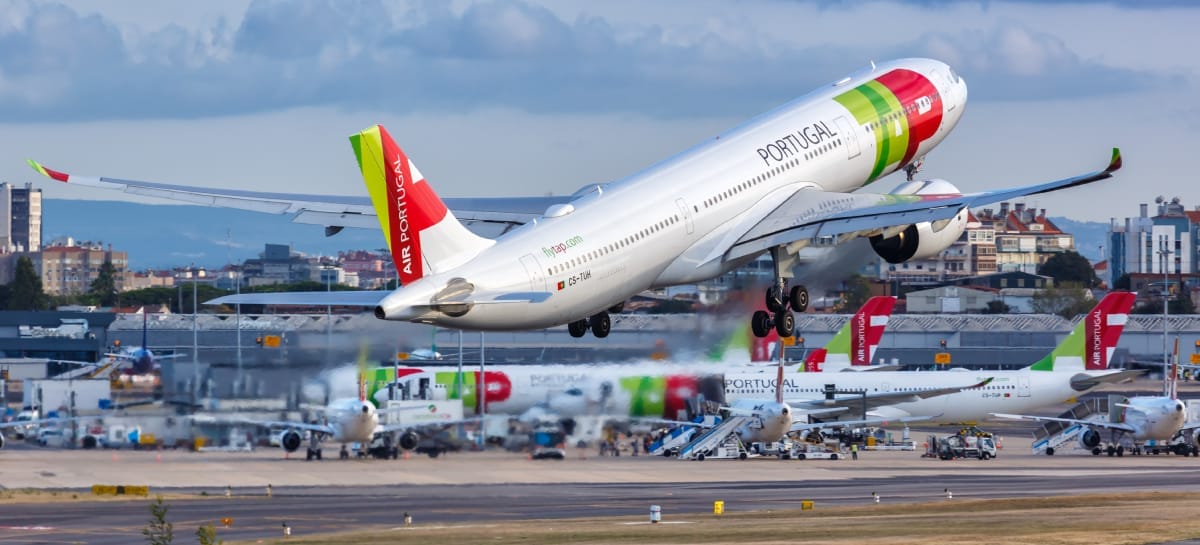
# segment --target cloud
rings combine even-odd
[[[270,0],[254,0],[236,26],[221,20],[209,28],[189,30],[175,24],[127,38],[115,24],[97,15],[81,15],[66,6],[21,0],[9,0],[0,27],[0,118],[23,122],[169,118],[186,119],[327,106],[405,114],[417,111],[466,111],[500,107],[536,113],[634,113],[659,117],[743,115],[765,109],[839,77],[868,58],[894,57],[896,51],[947,59],[971,79],[973,96],[1006,99],[1049,98],[1124,92],[1161,84],[1168,77],[1107,66],[1098,61],[1082,59],[1058,38],[1002,23],[986,31],[926,34],[913,43],[882,45],[808,45],[715,24],[682,32],[669,21],[618,25],[602,17],[581,14],[570,20],[548,9],[518,0],[494,0],[469,4],[458,12],[438,1],[396,8],[376,0],[350,4],[329,0],[296,3]]]

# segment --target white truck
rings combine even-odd
[[[977,458],[981,460],[987,460],[997,456],[998,451],[993,437],[989,435],[955,434],[938,441],[938,457],[943,460],[949,460],[955,458]]]

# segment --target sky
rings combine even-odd
[[[1126,167],[1112,180],[1027,201],[1053,215],[1100,222],[1137,214],[1137,203],[1179,195],[1188,206],[1200,205],[1186,162],[1200,134],[1200,59],[1195,53],[1200,1],[949,1],[756,0],[462,1],[217,0],[190,2],[80,0],[71,2],[0,0],[0,181],[36,184],[47,198],[117,199],[116,193],[67,187],[38,177],[24,164],[26,157],[71,173],[215,187],[310,193],[366,195],[346,136],[375,123],[383,123],[443,196],[569,194],[583,185],[621,178],[873,61],[918,55],[946,61],[966,79],[971,93],[965,115],[953,134],[927,157],[922,177],[945,178],[967,192],[1057,179],[1104,167],[1112,146],[1122,147]],[[895,174],[881,183],[888,190],[902,180]]]

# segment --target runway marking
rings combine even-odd
[[[57,529],[54,527],[46,526],[0,526],[0,530],[32,531],[52,531]]]
[[[696,523],[693,521],[662,521],[654,523],[647,521],[635,521],[633,522],[625,522],[618,524],[627,526],[638,525],[666,524],[689,524]]]

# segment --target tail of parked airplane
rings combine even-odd
[[[1128,318],[1128,314],[1134,302],[1135,294],[1124,291],[1113,291],[1104,297],[1051,353],[1030,368],[1036,371],[1067,370],[1103,370],[1108,368],[1109,362]]]
[[[814,349],[806,359],[804,366],[806,372],[829,370],[838,370],[850,366],[865,366],[870,365],[897,299],[890,296],[877,296],[869,299],[863,306],[835,335],[824,348]]]
[[[443,271],[468,261],[494,242],[471,233],[455,218],[414,165],[381,125],[376,125],[350,137],[360,169],[402,284],[407,285],[426,275]]]
[[[1178,399],[1178,395],[1177,384],[1179,372],[1179,339],[1177,336],[1174,341],[1174,348],[1171,360],[1167,368],[1165,375],[1165,395],[1174,400]]]

